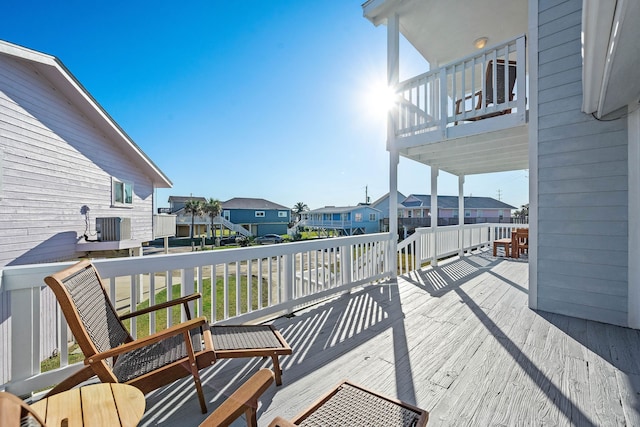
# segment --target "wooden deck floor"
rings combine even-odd
[[[451,261],[400,279],[398,285],[369,287],[274,322],[294,349],[294,355],[283,358],[283,386],[273,386],[262,396],[258,424],[265,427],[277,414],[291,418],[344,378],[426,409],[430,412],[429,425],[520,426],[557,425],[640,426],[640,331],[531,310],[527,306],[528,264],[524,261],[494,258],[488,253],[480,253]],[[206,416],[200,413],[192,382],[184,380],[148,395],[146,413],[141,425],[198,425]],[[261,359],[221,361],[203,373],[205,394],[211,411],[244,380],[259,368],[271,365]]]

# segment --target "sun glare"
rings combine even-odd
[[[364,101],[369,114],[378,119],[382,119],[386,118],[387,114],[395,104],[396,97],[392,89],[384,83],[377,82],[370,85],[367,89],[366,96],[364,97]]]

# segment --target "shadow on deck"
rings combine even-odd
[[[455,258],[435,268],[430,267],[400,278],[397,285],[370,286],[297,313],[293,317],[276,319],[274,323],[295,350],[293,355],[282,358],[283,386],[270,388],[263,396],[258,413],[260,426],[266,425],[278,414],[290,419],[344,378],[431,411],[429,425],[640,425],[640,331],[543,312],[534,312],[528,308],[528,265],[527,261],[495,258],[483,252],[459,259]],[[186,379],[147,395],[147,410],[141,425],[197,425],[207,416],[200,413],[192,382]],[[253,373],[271,362],[257,359],[225,360],[202,372],[206,398],[211,411]]]

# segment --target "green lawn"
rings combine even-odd
[[[203,279],[203,289],[199,291],[203,295],[202,299],[203,305],[203,313],[192,313],[193,317],[203,315],[208,318],[211,310],[211,279]],[[223,279],[218,276],[216,286],[216,310],[217,320],[222,320],[224,313],[224,296]],[[229,314],[233,316],[236,312],[236,275],[229,275]],[[149,314],[146,314],[136,317],[137,337],[143,337],[149,335]],[[241,283],[240,290],[240,312],[243,313],[247,312],[247,276],[243,274],[240,278]],[[156,332],[165,328],[167,320],[167,310],[161,310],[156,312]],[[252,309],[258,309],[258,278],[252,277]],[[173,324],[180,323],[182,304],[171,309],[172,320]],[[160,303],[166,301],[167,297],[166,290],[163,290],[156,294],[155,302]],[[180,297],[180,284],[175,284],[172,290],[172,299]],[[267,283],[264,279],[262,289],[262,298],[266,303],[268,295]],[[139,309],[149,307],[149,300],[140,303],[137,307]],[[129,328],[129,321],[125,321],[125,325]]]

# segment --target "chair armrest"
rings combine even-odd
[[[274,381],[274,373],[269,369],[263,368],[253,375],[232,394],[208,417],[200,424],[200,427],[205,427],[228,426],[235,420],[240,417],[243,413],[247,413],[247,425],[258,425],[251,423],[250,418],[255,423],[256,412],[259,398],[269,387]]]
[[[161,303],[139,310],[119,316],[120,320],[124,320],[144,314],[180,304],[185,304],[190,301],[201,298],[201,293],[193,293],[193,294],[175,299]]]
[[[285,419],[279,416],[275,417],[268,426],[269,427],[297,427],[296,425]]]
[[[206,317],[200,317],[179,324],[153,334],[121,345],[101,353],[93,355],[85,359],[85,364],[90,364],[134,350],[163,340],[169,337],[177,335],[202,326],[207,325],[207,321]]]

